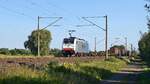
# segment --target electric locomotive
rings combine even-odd
[[[82,39],[75,37],[70,36],[69,38],[64,38],[63,41],[62,48],[62,52],[64,56],[69,56],[76,55],[74,56],[78,55],[85,54],[89,53],[89,47],[88,42],[83,39]]]

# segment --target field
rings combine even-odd
[[[104,61],[104,58],[102,57],[70,57],[72,58],[65,57],[67,58],[61,57],[59,58],[51,57],[9,57],[0,57],[0,75],[1,75],[0,79],[0,83],[3,84],[99,84],[101,79],[103,79],[107,78],[111,76],[113,72],[117,71],[126,65],[127,64],[123,61],[119,59],[115,58],[111,58],[108,60]]]

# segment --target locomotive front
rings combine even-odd
[[[89,46],[88,48],[88,42],[83,39],[81,39],[74,37],[70,37],[68,38],[64,38],[62,48],[62,52],[64,56],[80,55],[81,54],[89,53],[89,48],[88,50]]]
[[[69,55],[70,56],[74,54],[75,53],[74,48],[74,42],[75,44],[74,40],[75,42],[75,37],[72,37],[68,38],[64,38],[62,47],[62,51],[64,56],[68,56]]]

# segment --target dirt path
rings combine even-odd
[[[138,84],[137,79],[138,81],[138,76],[143,70],[142,66],[143,64],[141,60],[142,59],[137,59],[135,60],[125,68],[124,68],[120,71],[116,73],[114,73],[114,74],[111,78],[106,80],[102,80],[101,84]]]

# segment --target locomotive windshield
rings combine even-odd
[[[65,44],[69,44],[68,43],[74,44],[74,41],[75,37],[72,37],[68,38],[64,38],[64,39],[63,43]]]
[[[65,38],[63,42],[64,43],[66,44],[69,43],[67,38]]]

